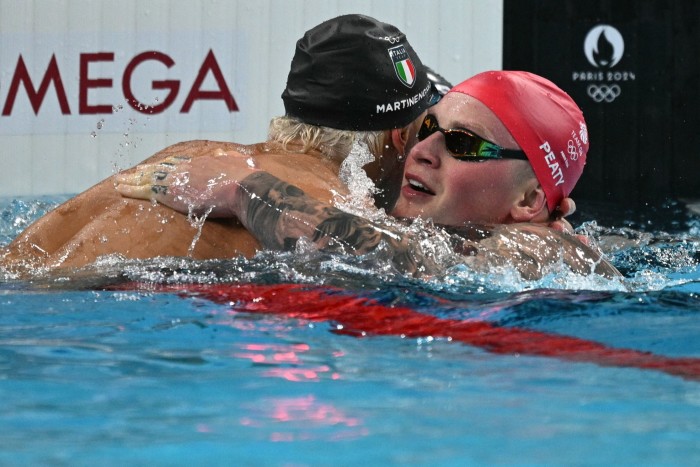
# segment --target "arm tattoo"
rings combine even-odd
[[[409,251],[407,241],[399,235],[384,228],[380,228],[366,219],[344,212],[308,196],[299,188],[281,180],[266,172],[257,172],[250,175],[240,182],[238,212],[239,218],[244,225],[266,248],[283,249],[292,249],[301,236],[308,238],[321,248],[344,251],[354,254],[363,254],[373,250],[383,240],[392,250],[394,262],[406,272],[415,272],[417,268],[416,260]]]
[[[152,193],[156,195],[167,195],[168,190],[168,186],[164,185],[152,185],[151,188]]]

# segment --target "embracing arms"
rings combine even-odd
[[[390,253],[393,263],[403,272],[414,274],[430,274],[447,266],[433,254],[423,252],[420,240],[406,230],[378,224],[343,211],[309,196],[295,186],[255,167],[254,163],[238,155],[203,156],[194,161],[166,161],[168,165],[144,166],[143,174],[119,177],[116,189],[126,196],[152,199],[183,212],[206,213],[214,217],[237,217],[265,248],[291,250],[303,236],[324,250],[332,249],[359,255],[373,250],[383,243]],[[444,239],[453,251],[462,255],[462,261],[479,270],[488,270],[495,265],[510,265],[518,269],[523,277],[530,279],[540,277],[550,264],[566,263],[575,272],[586,274],[593,272],[611,276],[620,274],[596,252],[573,237],[542,225],[530,224],[489,227],[466,225],[448,230],[434,229],[427,235]]]
[[[289,250],[293,248],[301,237],[305,237],[321,248],[328,250],[338,250],[358,255],[372,251],[383,241],[389,245],[393,254],[393,262],[405,272],[416,272],[419,265],[413,256],[405,237],[380,227],[365,219],[342,211],[308,196],[300,189],[265,172],[255,172],[243,179],[238,186],[232,209],[246,228],[259,237],[259,241],[267,248]]]
[[[394,264],[403,272],[414,274],[421,271],[426,272],[426,261],[418,258],[407,236],[385,227],[377,225],[363,218],[345,212],[309,196],[299,188],[255,167],[237,155],[203,156],[192,161],[167,160],[163,163],[142,165],[142,171],[117,177],[117,190],[125,196],[155,200],[183,213],[207,214],[213,217],[236,217],[258,240],[266,249],[292,250],[302,236],[324,250],[336,250],[358,255],[372,251],[383,241],[390,250]]]

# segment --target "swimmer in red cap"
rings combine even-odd
[[[544,222],[557,211],[562,200],[570,195],[583,170],[589,145],[585,120],[579,108],[567,94],[551,82],[535,74],[518,71],[489,71],[470,78],[451,89],[439,103],[430,109],[418,132],[419,143],[411,150],[405,165],[403,186],[393,214],[402,217],[428,217],[441,224],[458,225],[465,221],[501,224],[519,222]]]

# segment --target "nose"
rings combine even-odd
[[[411,150],[408,156],[408,159],[415,163],[430,166],[434,168],[439,168],[441,161],[440,151],[444,148],[443,136],[439,131],[434,133],[422,141],[419,141]]]

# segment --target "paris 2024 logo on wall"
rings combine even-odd
[[[590,29],[587,33],[583,42],[583,51],[587,61],[593,68],[572,72],[572,81],[586,83],[586,95],[595,102],[602,104],[611,103],[621,96],[625,82],[634,81],[636,77],[634,71],[622,71],[616,67],[623,60],[625,49],[625,41],[619,30],[613,26],[605,24],[599,24]]]

